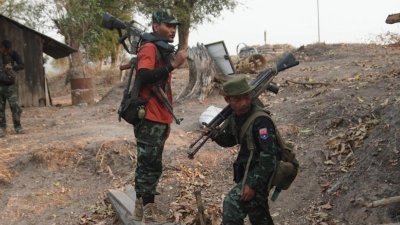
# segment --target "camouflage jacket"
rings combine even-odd
[[[5,67],[5,65],[10,64],[12,67],[14,71],[24,70],[24,64],[20,55],[14,50],[13,50],[8,54],[7,55],[3,54],[0,50],[0,64],[2,71]],[[0,86],[9,86],[9,84],[7,84],[2,81],[0,81]]]
[[[270,118],[263,116],[255,118],[252,129],[253,139],[256,145],[256,149],[253,155],[245,183],[250,187],[257,192],[267,194],[267,190],[268,182],[277,162],[281,159],[281,153],[282,151],[277,141],[275,129],[274,125]],[[247,114],[238,116],[234,113],[226,120],[227,124],[222,127],[222,129],[213,139],[217,144],[223,147],[231,147],[239,143],[238,138],[241,128],[250,116],[256,106],[252,105],[251,109]],[[236,160],[234,163],[234,181],[237,183],[243,179],[246,165],[250,155],[250,152],[247,146],[247,139],[245,135],[241,143],[240,150]]]
[[[24,69],[24,64],[22,59],[20,55],[14,50],[13,49],[10,53],[10,54],[5,55],[0,52],[1,53],[3,65],[10,64],[12,65],[14,71],[19,71]]]

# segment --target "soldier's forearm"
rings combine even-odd
[[[18,64],[20,65],[15,65],[13,66],[13,70],[18,71],[25,69],[24,68],[24,64]]]
[[[140,69],[137,74],[143,85],[144,84],[149,84],[154,83],[160,80],[165,79],[169,76],[169,74],[173,69],[174,68],[170,65],[172,64],[168,64],[163,66],[162,67],[151,70],[147,69]]]

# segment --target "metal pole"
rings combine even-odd
[[[320,43],[320,28],[319,13],[319,0],[317,0],[317,9],[318,23],[318,43]]]
[[[266,46],[266,30],[264,30],[264,40]]]

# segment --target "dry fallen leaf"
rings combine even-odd
[[[320,206],[322,209],[332,209],[332,206],[329,202],[324,205]]]
[[[304,130],[299,130],[299,133],[308,133],[312,131],[310,129],[306,129]]]
[[[389,99],[387,99],[380,105],[383,107],[385,107],[388,103]]]
[[[398,160],[396,159],[392,159],[388,161],[393,165],[393,166],[398,164]]]
[[[335,164],[332,160],[328,160],[323,163],[326,165],[335,165]]]
[[[323,144],[326,146],[330,148],[334,148],[336,147],[338,143],[337,137],[337,136],[330,139],[325,143]]]
[[[279,215],[279,212],[277,212],[273,214],[272,213],[271,217],[275,217]]]
[[[182,215],[181,213],[175,212],[174,215],[174,219],[175,217],[174,223],[177,224],[179,222],[180,218]]]
[[[328,218],[329,215],[327,213],[323,212],[318,212],[314,214],[316,215],[316,216],[322,219],[324,219]]]
[[[326,182],[328,183],[323,183],[319,185],[323,188],[327,188],[330,187],[332,183],[330,182]]]

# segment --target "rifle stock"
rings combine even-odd
[[[270,83],[276,75],[280,72],[295,66],[299,64],[299,63],[293,55],[294,54],[289,53],[277,63],[275,67],[269,68],[265,70],[258,74],[254,80],[250,82],[250,86],[256,86],[251,93],[253,101],[257,101],[259,96],[266,90],[270,90],[277,94],[278,90],[277,87],[270,85]],[[220,125],[233,111],[229,103],[223,110],[219,113],[207,124],[205,126],[211,130],[209,133],[204,133],[189,146],[189,148],[193,148],[201,139],[202,141],[192,152],[188,153],[188,158],[193,159],[195,154],[196,154],[209,138],[211,138],[216,132],[216,127]],[[202,138],[206,136],[206,138]]]
[[[136,62],[136,58],[132,58],[128,64],[127,64],[120,66],[120,70],[130,69],[130,72],[128,81],[127,86],[124,90],[123,98],[122,98],[119,109],[118,110],[118,121],[121,122],[121,111],[124,106],[125,102],[126,99],[130,97],[129,96],[130,87],[132,80],[133,72],[135,68]],[[121,69],[122,66],[125,68],[123,69]]]

